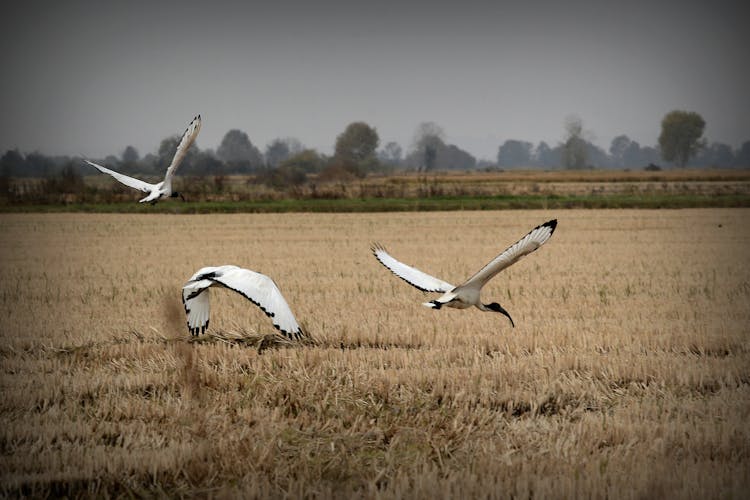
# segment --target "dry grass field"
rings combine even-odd
[[[0,217],[1,380],[0,495],[269,497],[316,498],[665,498],[742,498],[750,487],[750,209],[691,209],[687,210],[532,211],[356,214],[283,214],[201,215],[5,214]],[[212,290],[211,334],[196,343],[187,336],[179,287],[199,266],[232,263],[271,275],[318,344],[259,347],[259,341],[274,330],[265,315],[241,297],[223,290]],[[503,316],[474,310],[430,310],[419,305],[428,297],[390,274],[369,253],[370,242],[382,242],[395,257],[449,281],[459,282],[536,225],[556,216],[560,224],[548,244],[491,281],[482,298],[499,302],[514,316],[515,330]]]

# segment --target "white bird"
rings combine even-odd
[[[209,322],[209,288],[215,284],[234,291],[238,293],[260,308],[264,313],[272,319],[273,324],[282,334],[290,339],[299,339],[306,335],[299,325],[279,289],[272,279],[265,275],[232,265],[225,265],[216,267],[204,267],[197,271],[187,282],[182,289],[182,296],[187,318],[187,325],[192,335],[196,336],[203,333],[207,330]]]
[[[474,275],[457,287],[403,263],[390,256],[382,246],[378,244],[373,245],[372,250],[377,260],[397,276],[413,286],[425,292],[442,292],[442,297],[422,304],[429,308],[439,309],[444,306],[462,309],[474,306],[483,311],[489,311],[501,313],[508,317],[513,327],[514,323],[509,313],[496,302],[485,304],[480,301],[480,291],[486,283],[501,271],[537,249],[548,240],[556,228],[557,220],[555,219],[535,227],[529,233],[496,257]]]
[[[188,126],[183,135],[178,145],[174,156],[170,165],[167,169],[164,180],[156,184],[151,184],[143,181],[117,172],[95,163],[88,160],[83,160],[88,164],[98,169],[99,171],[110,175],[123,184],[149,194],[138,202],[142,203],[146,202],[154,204],[159,200],[171,197],[180,197],[184,200],[180,193],[172,191],[172,179],[178,167],[184,158],[188,150],[195,140],[201,128],[201,118],[198,114]]]

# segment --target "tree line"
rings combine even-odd
[[[389,142],[381,146],[379,136],[375,128],[363,122],[351,123],[337,136],[333,155],[328,156],[306,147],[297,138],[277,138],[270,142],[262,152],[242,130],[234,129],[227,132],[216,150],[191,147],[177,174],[184,176],[221,176],[231,174],[253,174],[257,182],[276,187],[300,185],[313,173],[322,181],[360,178],[372,172],[389,173],[396,171],[431,171],[516,168],[571,169],[596,168],[660,168],[661,163],[684,166],[732,168],[750,166],[750,140],[736,150],[726,144],[715,142],[709,144],[703,136],[705,121],[698,113],[673,110],[662,119],[662,130],[656,146],[644,146],[624,135],[615,137],[606,151],[587,139],[582,120],[576,117],[565,119],[563,139],[553,147],[543,140],[535,145],[527,141],[509,138],[499,146],[496,161],[480,160],[456,145],[447,143],[444,130],[434,122],[422,123],[416,128],[411,146],[406,152],[398,142]],[[65,156],[47,156],[37,152],[24,154],[15,149],[6,151],[0,159],[0,177],[48,177],[92,174],[92,170],[78,159]],[[177,135],[162,140],[156,153],[149,153],[143,156],[132,145],[126,146],[120,156],[110,155],[97,161],[108,167],[129,175],[162,176],[171,160],[179,140]]]

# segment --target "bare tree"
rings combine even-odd
[[[579,116],[571,115],[566,118],[565,123],[565,136],[563,144],[563,162],[566,169],[584,169],[587,165],[587,147],[586,142],[583,137],[583,123]]]
[[[403,151],[400,145],[394,141],[390,141],[392,142],[388,142],[378,154],[380,161],[388,165],[397,166],[401,164],[402,160]]]
[[[423,122],[418,125],[415,132],[413,142],[413,149],[421,163],[420,167],[427,171],[434,170],[437,163],[437,154],[439,149],[445,146],[445,134],[442,127],[433,122]]]

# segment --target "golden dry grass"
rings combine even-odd
[[[350,498],[431,497],[612,497],[743,497],[750,487],[750,265],[750,209],[703,210],[541,211],[363,214],[149,215],[0,215],[0,298],[2,302],[0,492],[7,494],[96,496],[157,495]],[[198,267],[232,262],[270,275],[276,280],[297,316],[318,341],[316,346],[257,345],[273,329],[264,314],[235,294],[213,291],[211,337],[190,343],[180,302],[180,286]],[[556,216],[560,222],[556,233],[542,249],[500,275],[485,290],[484,299],[498,299],[517,321],[514,330],[503,316],[474,311],[430,310],[419,305],[426,296],[389,274],[369,253],[369,242],[380,241],[397,257],[449,281],[463,279],[534,226]]]

